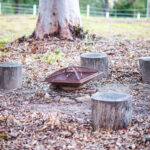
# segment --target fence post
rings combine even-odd
[[[108,20],[109,16],[109,12],[106,12],[106,17]]]
[[[149,17],[150,8],[149,10],[150,5],[150,1],[148,0],[146,0],[146,17]]]
[[[141,16],[141,14],[139,12],[137,15],[137,19],[139,20]]]
[[[133,9],[133,18],[136,18],[136,11],[137,10]]]
[[[115,8],[115,17],[117,17],[117,10]]]
[[[0,2],[0,16],[2,13],[2,4]]]
[[[33,15],[36,16],[36,11],[37,7],[34,3],[33,8]]]
[[[87,5],[87,17],[91,16],[90,15],[90,5]]]

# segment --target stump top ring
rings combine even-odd
[[[99,58],[106,57],[108,56],[104,53],[99,53],[87,52],[89,53],[85,53],[81,55],[81,57],[86,58]]]
[[[21,64],[17,63],[5,62],[0,62],[0,67],[4,67],[8,68],[11,67],[9,68],[14,67],[18,67],[23,66]]]
[[[131,97],[129,94],[122,93],[116,92],[102,92],[104,93],[99,92],[95,94],[93,94],[91,98],[94,100],[105,102],[120,102],[129,100]]]
[[[150,57],[140,57],[139,60],[150,61]]]

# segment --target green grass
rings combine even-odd
[[[92,32],[93,32],[101,36],[106,38],[121,39],[129,39],[127,40],[136,39],[150,39],[150,23],[148,19],[143,19],[139,21],[135,19],[120,19],[112,18],[114,19],[94,18],[95,17],[91,18],[91,16],[88,20],[85,16],[83,19],[83,24],[84,28],[89,29],[91,33]]]
[[[0,16],[0,42],[5,41],[11,41],[18,38],[19,37],[23,36],[24,35],[28,36],[29,35],[32,33],[36,24],[36,18],[31,16],[25,15],[18,16],[12,15],[10,16]]]
[[[82,16],[82,23],[84,28],[89,30],[91,34],[92,33],[95,33],[102,37],[113,39],[119,39],[117,40],[124,39],[129,39],[127,40],[136,39],[145,39],[149,40],[150,38],[150,20],[148,19],[143,19],[138,21],[137,19],[121,18],[120,19],[114,18],[107,19],[99,17],[90,17]],[[4,43],[18,38],[24,35],[28,36],[29,35],[33,32],[36,24],[36,20],[37,18],[30,15],[7,15],[5,16],[0,16],[0,43]]]

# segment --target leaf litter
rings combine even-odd
[[[142,83],[141,79],[141,75],[138,62],[138,57],[149,56],[150,41],[142,40],[123,40],[119,41],[106,39],[101,37],[96,37],[94,36],[87,40],[63,41],[56,38],[52,38],[36,41],[32,39],[27,39],[22,42],[16,40],[15,42],[9,44],[5,44],[5,51],[10,52],[2,56],[2,61],[15,62],[19,62],[23,64],[23,88],[8,91],[0,89],[0,149],[33,149],[38,150],[53,149],[57,150],[62,149],[98,149],[115,150],[120,149],[124,150],[129,149],[139,149],[148,150],[150,145],[150,85]],[[119,92],[126,92],[132,95],[133,105],[133,117],[131,125],[126,129],[115,131],[100,129],[95,132],[92,131],[91,120],[91,103],[90,96],[98,91],[107,91],[109,90],[115,90]],[[109,58],[109,67],[110,75],[108,79],[104,79],[98,82],[94,81],[89,82],[82,90],[70,91],[64,91],[51,85],[42,82],[46,76],[55,71],[73,64],[76,65],[80,65],[80,55],[86,52],[103,52],[107,54]],[[63,57],[51,62],[44,61],[43,57],[50,59],[50,53],[58,50],[62,53]]]

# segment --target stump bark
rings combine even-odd
[[[108,78],[109,71],[108,66],[108,56],[106,54],[102,53],[85,53],[81,55],[80,58],[81,67],[85,67],[94,69],[99,70],[97,71],[104,73],[95,78],[97,80],[104,78]]]
[[[116,130],[123,128],[125,128],[131,123],[132,117],[132,107],[131,96],[127,94],[121,93],[112,92],[109,92],[105,93],[97,93],[93,95],[92,96],[92,119],[93,129],[96,130],[100,128]]]
[[[2,62],[1,64],[0,62],[0,89],[5,89],[9,90],[17,88],[20,88],[22,85],[22,65],[18,63],[9,63],[5,62],[7,63]]]
[[[139,62],[141,70],[142,76],[142,80],[145,82],[150,83],[150,57],[141,57],[139,60]]]

